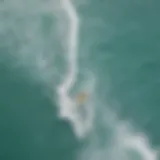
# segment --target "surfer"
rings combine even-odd
[[[81,92],[81,93],[77,95],[75,99],[76,99],[76,103],[79,105],[80,105],[86,101],[88,97],[89,96],[87,92]]]

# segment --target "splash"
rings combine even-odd
[[[104,110],[107,106],[100,105],[102,104],[97,105],[94,100],[94,105],[91,102],[93,102],[93,98],[84,106],[85,118],[83,118],[80,109],[83,107],[77,107],[77,103],[82,104],[87,101],[91,93],[93,94],[93,90],[95,86],[95,78],[92,76],[92,81],[90,80],[85,83],[85,86],[82,87],[80,94],[73,96],[77,98],[72,98],[69,93],[72,88],[74,87],[77,80],[78,70],[77,58],[78,54],[77,48],[78,46],[79,20],[76,10],[71,1],[67,0],[61,1],[61,5],[63,9],[68,16],[69,21],[68,42],[68,49],[66,53],[67,55],[68,68],[67,71],[68,71],[62,84],[59,85],[57,91],[59,96],[60,112],[60,117],[69,121],[72,125],[73,129],[78,137],[82,138],[92,129],[93,132],[90,135],[89,142],[82,152],[79,158],[80,160],[84,159],[84,160],[88,159],[92,160],[107,159],[117,160],[121,159],[128,160],[140,159],[145,160],[157,160],[157,151],[151,148],[148,141],[147,137],[143,134],[139,134],[131,129],[131,125],[126,124],[126,122],[122,122],[118,119],[114,113],[114,111]],[[93,128],[93,119],[98,114],[97,110],[95,116],[93,105],[99,106],[98,110],[102,112],[100,116],[94,121],[95,123]],[[96,95],[97,99],[100,95]],[[137,156],[135,159],[135,154]]]
[[[119,120],[115,113],[115,112],[112,111],[108,109],[101,108],[100,117],[98,115],[99,121],[96,128],[93,133],[89,139],[89,143],[85,146],[80,154],[79,159],[80,160],[88,160],[86,159],[95,160],[99,160],[99,159],[103,160],[107,159],[112,160],[158,160],[158,155],[159,155],[158,151],[154,148],[152,148],[150,144],[147,136],[143,133],[139,131],[135,130],[135,128],[128,122]]]
[[[30,28],[26,25],[18,26],[18,25],[12,16],[7,22],[9,28],[13,28],[16,35],[22,39],[26,39],[29,44],[27,46],[25,42],[21,44],[20,53],[17,57],[21,57],[19,61],[24,63],[32,67],[27,67],[33,71],[33,68],[38,68],[39,72],[35,69],[34,76],[38,79],[47,79],[47,84],[50,78],[52,83],[56,76],[52,76],[53,73],[55,75],[54,64],[52,68],[52,61],[54,58],[46,53],[48,52],[42,52],[45,45],[46,45],[45,41],[49,42],[49,40],[43,40],[43,38],[39,29],[40,24],[38,20],[42,13],[51,13],[54,9],[54,14],[59,13],[59,10],[62,9],[67,17],[67,23],[69,26],[67,29],[68,36],[64,38],[67,43],[66,47],[67,67],[67,72],[65,76],[62,84],[57,87],[57,91],[59,99],[59,117],[68,120],[71,124],[76,135],[80,138],[84,137],[92,130],[91,137],[88,146],[84,150],[82,154],[84,160],[88,159],[93,160],[105,159],[116,160],[122,159],[125,160],[130,160],[134,159],[128,153],[130,150],[135,152],[139,155],[139,159],[148,160],[157,160],[157,152],[149,146],[148,138],[143,134],[139,134],[130,130],[130,126],[114,117],[114,111],[110,112],[103,109],[109,106],[103,106],[101,101],[100,105],[94,102],[99,98],[100,100],[100,95],[94,95],[95,85],[95,77],[90,73],[88,77],[83,84],[84,85],[79,86],[78,93],[73,96],[70,95],[70,91],[74,88],[78,78],[77,77],[79,71],[77,59],[78,59],[78,38],[80,21],[78,15],[74,6],[70,0],[63,0],[59,1],[57,0],[55,5],[50,4],[45,6],[43,4],[39,7],[33,7],[33,11],[31,12],[29,7],[25,9],[26,5],[15,5],[14,7],[17,7],[14,12],[18,12],[17,15],[22,15],[22,20],[25,16],[27,12],[31,14],[27,16],[34,17],[32,14],[37,16],[36,20],[27,21],[23,24],[30,24]],[[98,112],[96,110],[96,115],[94,106],[98,106],[97,108],[102,111],[101,113],[94,122],[94,127],[93,124],[93,119],[97,116]],[[8,31],[5,22],[1,27],[0,33],[4,33]],[[19,33],[20,29],[24,29],[22,33]],[[4,5],[0,10],[5,10]],[[24,2],[18,1],[18,4]],[[54,55],[55,51],[50,53]],[[66,21],[62,24],[65,26]],[[89,71],[84,74],[88,75]],[[96,130],[92,128],[99,128]],[[19,36],[23,33],[23,36]],[[58,70],[56,74],[59,74]],[[9,39],[11,42],[11,37]],[[33,65],[31,66],[31,61]],[[19,13],[20,8],[21,12]],[[50,88],[54,88],[53,86]],[[7,3],[6,6],[7,9]]]
[[[68,17],[69,24],[67,44],[67,52],[66,50],[67,58],[67,63],[68,63],[67,67],[67,72],[63,83],[58,86],[57,91],[59,98],[60,110],[60,114],[59,114],[61,118],[66,119],[71,123],[75,132],[77,136],[81,138],[85,136],[89,131],[91,127],[93,116],[91,107],[91,103],[85,104],[84,109],[83,107],[84,112],[82,113],[79,111],[79,107],[77,107],[77,103],[75,98],[72,98],[69,94],[70,91],[74,86],[77,78],[78,70],[77,58],[78,54],[78,43],[79,23],[80,19],[79,21],[78,15],[75,8],[71,2],[70,0],[62,0],[61,2],[61,6],[65,12],[65,13]],[[88,94],[93,89],[93,85],[92,80],[91,78],[89,84],[92,84],[92,87],[85,93]],[[85,119],[85,123],[83,115],[85,111],[86,114]]]

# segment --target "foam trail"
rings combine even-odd
[[[158,155],[158,151],[155,149],[151,148],[148,138],[142,133],[140,133],[133,131],[132,127],[127,124],[123,122],[124,123],[119,123],[116,128],[116,139],[118,143],[119,146],[120,144],[122,149],[123,148],[125,150],[130,149],[137,152],[141,157],[141,159],[146,160],[157,160]],[[132,128],[132,132],[131,130]]]
[[[78,18],[76,14],[76,12],[72,4],[69,0],[62,0],[62,2],[61,4],[63,8],[66,12],[69,18],[69,25],[70,25],[69,29],[68,46],[67,56],[68,60],[68,72],[65,79],[64,83],[63,83],[58,87],[58,91],[60,95],[61,96],[68,99],[69,98],[68,95],[69,90],[71,89],[74,84],[76,80],[77,70],[76,62],[77,52],[77,42],[78,24]]]
[[[66,91],[67,92],[72,88],[76,80],[77,70],[77,62],[76,60],[77,56],[77,52],[78,36],[79,20],[76,12],[72,3],[68,0],[63,0],[62,3],[62,5],[67,13],[70,21],[70,27],[68,43],[68,55],[69,71],[67,75],[66,80],[63,85],[63,87]]]
[[[148,138],[145,134],[135,129],[130,122],[125,121],[121,121],[117,116],[112,110],[105,109],[103,112],[104,113],[100,112],[101,117],[98,117],[100,121],[99,121],[97,130],[94,131],[90,137],[90,143],[88,143],[82,151],[81,156],[80,154],[79,160],[88,160],[86,159],[95,160],[100,160],[98,159],[105,160],[107,159],[112,160],[158,160],[159,152],[160,151],[156,148],[152,148],[152,147]]]
[[[65,79],[63,83],[59,85],[57,91],[59,96],[60,112],[60,117],[63,118],[64,118],[70,121],[76,133],[79,137],[84,135],[84,131],[85,132],[82,124],[80,121],[80,116],[79,118],[78,113],[76,110],[76,106],[74,101],[70,98],[69,93],[70,89],[75,85],[78,70],[77,67],[77,50],[78,38],[79,20],[75,9],[73,5],[70,0],[62,0],[61,2],[61,6],[68,16],[69,21],[69,25],[67,50],[68,66],[67,73]]]
[[[114,115],[107,112],[103,112],[106,122],[102,124],[103,128],[107,135],[109,127],[113,135],[111,135],[111,139],[114,143],[110,146],[107,146],[107,140],[105,143],[105,139],[99,135],[96,135],[96,138],[94,137],[86,150],[82,159],[89,159],[93,160],[104,159],[115,159],[113,160],[122,159],[126,160],[132,159],[128,154],[128,150],[130,149],[137,152],[143,160],[157,160],[157,155],[156,151],[151,149],[147,140],[143,135],[141,136],[131,132],[125,124],[121,123],[115,119]],[[64,10],[68,16],[69,20],[68,43],[67,53],[68,63],[68,71],[66,75],[65,79],[63,83],[59,85],[57,91],[59,96],[60,112],[60,117],[64,118],[70,121],[72,125],[74,130],[79,137],[83,137],[88,130],[92,125],[92,121],[89,120],[93,117],[93,113],[89,112],[93,110],[93,105],[87,105],[87,109],[88,109],[87,113],[91,113],[91,115],[87,114],[88,118],[87,123],[84,123],[78,113],[76,105],[69,95],[69,92],[75,84],[78,71],[77,62],[77,51],[78,39],[79,23],[79,19],[75,9],[73,5],[70,0],[62,0],[61,5]],[[104,148],[99,147],[99,142],[104,141]],[[88,90],[93,90],[93,86],[91,85],[91,89]],[[87,151],[87,157],[85,156]],[[102,118],[102,113],[101,116]]]

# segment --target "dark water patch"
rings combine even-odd
[[[0,143],[0,160],[17,160],[21,159],[26,160],[31,159],[36,160],[45,160],[60,159],[62,160],[67,158],[70,159],[75,159],[76,153],[77,148],[78,150],[78,143],[70,127],[66,122],[59,120],[57,116],[56,117],[57,111],[56,106],[52,104],[50,100],[42,94],[42,88],[38,85],[32,85],[21,76],[19,76],[17,72],[5,67],[6,66],[2,65],[0,67]]]

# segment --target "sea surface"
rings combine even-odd
[[[156,0],[68,0],[1,0],[0,3],[0,160],[159,160],[160,132],[159,126],[160,118],[160,71],[160,23],[159,19],[160,11],[160,1]]]

